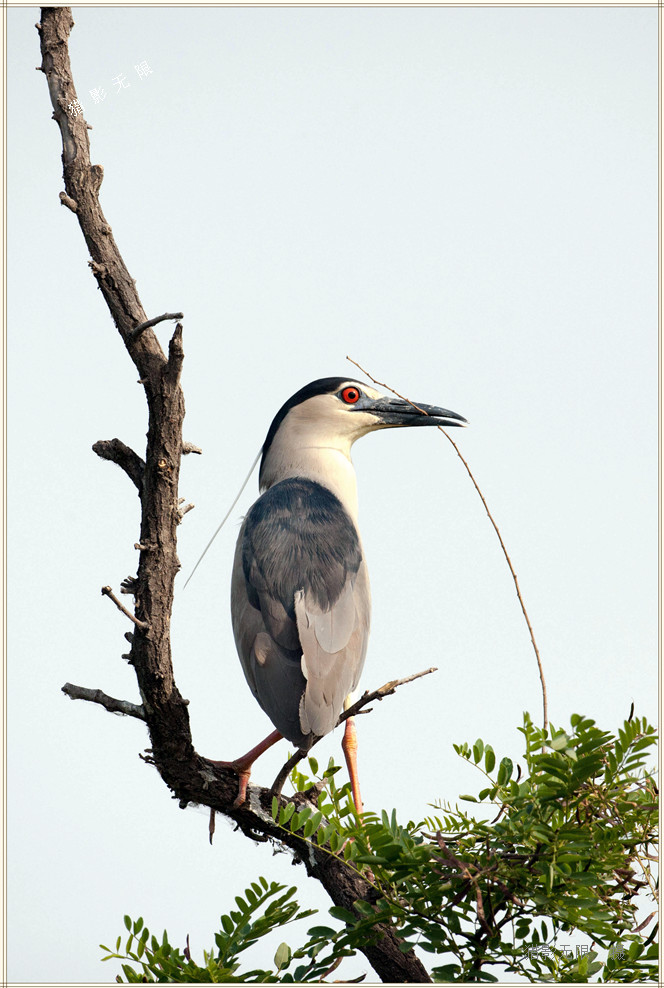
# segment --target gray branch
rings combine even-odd
[[[337,722],[337,727],[346,720],[361,712],[370,713],[370,711],[362,709],[375,700],[381,701],[384,697],[394,694],[398,687],[405,684],[437,671],[437,667],[431,667],[423,671],[401,679],[390,681],[374,691],[366,691],[354,704],[341,714]],[[281,792],[286,779],[292,770],[308,754],[311,749],[305,750],[299,750],[295,752],[280,770],[272,786],[272,791],[278,794]],[[312,747],[323,739],[319,738]]]
[[[145,712],[143,706],[128,701],[117,699],[106,694],[99,689],[91,689],[67,683],[62,688],[62,692],[73,699],[80,699],[99,704],[111,713],[119,713],[145,721]]]
[[[367,691],[350,707],[341,714],[337,723],[337,726],[349,718],[354,716],[358,713],[367,705],[375,700],[381,701],[384,697],[394,694],[398,687],[413,681],[437,671],[437,667],[431,667],[420,672],[404,678],[390,681],[376,690],[371,692]]]
[[[182,311],[177,313],[165,313],[161,315],[145,321],[140,324],[133,329],[132,334],[134,339],[138,338],[146,329],[153,327],[164,321],[171,320],[180,320],[184,318]]]

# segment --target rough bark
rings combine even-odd
[[[119,464],[139,490],[141,505],[140,553],[137,577],[126,585],[135,594],[135,620],[131,630],[129,660],[136,673],[143,706],[124,711],[146,720],[152,747],[151,760],[183,808],[190,803],[203,804],[235,820],[245,835],[257,840],[275,839],[290,846],[305,865],[309,875],[321,882],[335,904],[352,911],[355,900],[370,899],[370,886],[343,862],[276,827],[270,812],[272,791],[249,786],[247,803],[235,809],[238,781],[233,771],[214,766],[194,750],[186,701],[182,699],[174,680],[169,633],[175,578],[180,566],[177,556],[177,528],[182,515],[178,500],[178,480],[181,454],[196,449],[189,444],[183,451],[182,427],[185,411],[180,375],[183,361],[182,326],[178,323],[165,355],[150,325],[170,316],[148,319],[98,200],[104,169],[91,163],[87,123],[75,103],[77,97],[69,62],[68,39],[73,23],[70,7],[43,7],[39,27],[42,63],[63,145],[62,159],[65,190],[59,197],[78,219],[90,254],[90,266],[145,391],[148,407],[148,436],[145,460],[118,440],[97,442],[96,453]],[[379,942],[362,950],[384,983],[419,983],[431,980],[416,955],[399,951],[401,941],[393,929],[384,928]],[[122,709],[123,701],[116,701],[101,692],[67,685],[67,694],[103,703],[109,709]],[[293,800],[299,804],[308,797],[300,793]]]

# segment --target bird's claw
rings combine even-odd
[[[242,806],[246,801],[247,786],[250,778],[250,771],[245,769],[243,770],[231,765],[237,773],[239,777],[239,785],[238,794],[233,804],[233,808],[236,809]]]
[[[251,766],[247,766],[242,763],[242,760],[230,761],[210,760],[211,764],[217,767],[230,769],[238,775],[239,781],[238,795],[232,805],[232,809],[237,809],[246,802],[247,795],[247,788],[251,772]]]

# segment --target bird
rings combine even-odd
[[[351,458],[352,443],[368,433],[385,428],[424,426],[465,426],[466,418],[450,410],[388,396],[356,380],[336,376],[315,380],[294,393],[281,407],[271,423],[260,455],[259,496],[244,518],[237,541],[231,583],[231,617],[237,652],[250,690],[276,729],[239,759],[212,763],[232,769],[239,775],[238,807],[245,801],[253,761],[283,737],[303,752],[334,729],[342,712],[352,704],[364,665],[370,628],[371,600],[368,570],[358,526],[358,502],[356,476]],[[356,811],[363,812],[357,767],[357,732],[353,716],[346,719],[342,743]]]

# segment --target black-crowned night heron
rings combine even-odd
[[[357,523],[358,508],[356,478],[351,459],[351,445],[363,435],[379,429],[406,426],[460,426],[467,420],[443,408],[390,398],[355,380],[336,377],[318,380],[302,388],[283,405],[272,422],[263,447],[259,478],[261,495],[248,512],[238,536],[232,580],[231,607],[235,640],[244,674],[255,697],[276,728],[265,740],[236,761],[215,763],[233,768],[241,778],[237,805],[244,801],[251,767],[257,757],[283,736],[304,751],[334,728],[343,709],[351,704],[365,662],[370,622],[370,591],[368,573]],[[362,812],[356,761],[356,732],[353,718],[346,719],[343,743],[356,809]]]

